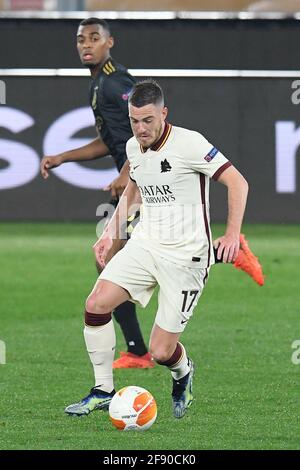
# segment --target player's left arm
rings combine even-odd
[[[239,239],[242,222],[245,210],[248,192],[248,184],[246,180],[236,168],[232,164],[218,177],[218,181],[226,186],[228,190],[228,212],[226,230],[224,235],[214,241],[214,245],[218,248],[217,255],[218,259],[222,259],[226,263],[230,263],[235,261],[237,257],[239,249]]]

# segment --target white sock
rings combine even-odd
[[[184,346],[180,343],[182,349],[182,353],[181,357],[177,363],[173,365],[168,367],[171,371],[171,374],[174,379],[175,380],[179,380],[190,372],[190,368],[187,355]]]
[[[84,337],[88,353],[94,370],[95,382],[95,387],[99,387],[102,390],[109,393],[114,389],[113,376],[113,364],[116,342],[115,331],[113,322],[111,319],[107,324],[99,326],[93,326],[85,325],[84,332]]]

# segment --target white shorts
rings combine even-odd
[[[142,248],[131,240],[129,240],[123,249],[118,252],[109,262],[99,277],[99,279],[104,279],[112,282],[127,290],[130,295],[132,301],[139,304],[143,307],[147,305],[151,297],[156,286],[159,285],[158,304],[158,309],[155,320],[156,325],[169,332],[179,333],[183,331],[188,321],[191,317],[196,306],[208,277],[209,269],[193,268],[186,267],[173,263],[168,260],[161,258],[157,259],[147,250]]]

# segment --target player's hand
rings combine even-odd
[[[113,240],[112,240],[111,236],[106,233],[104,233],[101,238],[99,238],[97,242],[94,244],[93,248],[97,263],[103,268],[105,267],[107,255],[111,248],[113,244]]]
[[[112,198],[117,198],[122,195],[122,194],[126,187],[128,182],[128,175],[126,174],[121,174],[107,186],[102,189],[106,191],[111,191],[111,194]]]
[[[49,169],[58,167],[62,162],[62,158],[58,155],[54,156],[44,156],[40,164],[40,171],[43,178],[46,179],[49,177]]]
[[[225,263],[231,263],[235,261],[238,255],[240,243],[239,242],[239,235],[234,235],[226,234],[223,236],[218,238],[213,242],[213,246],[218,249],[217,254],[217,258]]]

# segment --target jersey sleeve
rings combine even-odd
[[[109,102],[117,107],[119,112],[128,117],[128,98],[131,91],[133,87],[135,82],[133,77],[126,73],[120,72],[116,72],[107,79],[105,88],[104,93],[105,101]]]
[[[125,160],[125,149],[126,143],[132,136],[132,132],[128,114],[128,95],[133,86],[133,82],[130,76],[124,73],[115,73],[108,77],[105,83],[104,90],[104,102],[99,103],[103,117],[109,130],[111,136],[114,143],[115,151],[118,155],[123,155]]]
[[[196,171],[204,174],[215,180],[217,180],[226,169],[233,164],[215,147],[203,136],[197,132],[191,132],[190,144],[187,148],[186,163],[189,167]]]

